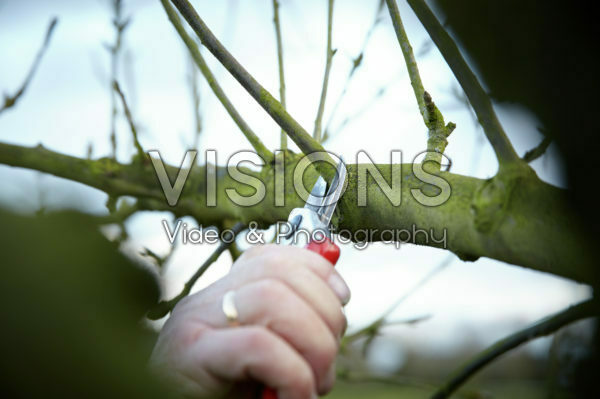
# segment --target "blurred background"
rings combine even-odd
[[[367,382],[340,381],[331,397],[426,397],[430,383],[438,383],[451,369],[499,339],[591,295],[589,287],[568,280],[487,259],[467,263],[442,250],[410,245],[396,246],[377,243],[361,251],[346,245],[337,267],[352,289],[352,300],[346,309],[350,334],[368,325],[398,302],[386,319],[390,322],[363,353],[360,339],[339,365],[353,364],[370,376],[391,377],[392,385],[372,378]],[[111,155],[111,47],[115,40],[112,1],[29,1],[4,0],[0,2],[0,89],[11,94],[25,77],[52,17],[60,19],[43,60],[19,104],[0,116],[1,141],[28,146],[41,144],[50,149],[79,157]],[[426,146],[426,135],[387,10],[376,0],[335,3],[333,29],[334,56],[324,120],[330,135],[324,147],[353,161],[359,149],[367,152],[375,162],[389,163],[391,149],[401,149],[404,162],[411,162]],[[183,44],[168,21],[159,1],[123,0],[123,17],[131,19],[123,35],[116,75],[128,99],[144,150],[159,149],[164,161],[179,166],[186,149],[198,146],[201,163],[204,149],[216,149],[221,165],[236,151],[251,148],[194,67]],[[405,27],[414,49],[424,85],[446,118],[457,125],[445,153],[452,161],[452,172],[482,178],[492,177],[498,168],[495,157],[449,68],[408,6],[398,2]],[[327,2],[315,0],[280,0],[288,112],[310,131],[317,111],[325,61],[327,17]],[[272,5],[270,0],[192,1],[204,21],[245,68],[276,97],[279,89],[277,57]],[[467,387],[499,397],[545,398],[553,359],[559,351],[558,337],[585,339],[589,334],[589,322],[574,325],[555,336],[536,340],[498,360]],[[23,213],[70,208],[98,215],[106,214],[106,195],[92,188],[41,173],[0,165],[0,206]],[[140,212],[126,222],[128,237],[121,248],[159,274],[153,260],[140,254],[147,248],[162,256],[172,249],[160,221],[173,219],[169,213]],[[279,147],[280,129],[206,50],[202,52],[233,104],[271,150]],[[215,248],[210,245],[178,245],[160,272],[162,296],[169,299],[179,293],[184,283]],[[543,140],[536,116],[515,103],[495,104],[500,120],[520,156]],[[542,180],[561,187],[567,186],[562,161],[553,143],[544,155],[531,164]],[[129,163],[134,150],[127,123],[119,106],[116,122],[117,160]],[[193,288],[195,292],[227,273],[232,261],[225,252]],[[103,233],[112,238],[118,236],[118,226],[108,226]],[[356,59],[362,55],[362,62],[349,77]],[[162,321],[150,325],[158,330]]]

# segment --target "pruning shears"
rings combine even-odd
[[[300,208],[295,208],[289,213],[288,222],[289,230],[281,244],[288,245],[301,246],[322,256],[335,266],[340,256],[340,249],[331,239],[330,222],[336,206],[344,188],[347,171],[344,163],[341,159],[336,168],[336,174],[327,191],[327,182],[320,176],[314,185],[304,207]],[[278,399],[275,391],[268,387],[264,387],[261,394],[261,399]]]

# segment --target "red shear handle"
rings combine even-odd
[[[340,254],[340,248],[328,238],[326,236],[323,241],[319,242],[315,241],[311,241],[305,248],[320,255],[334,265],[336,264],[339,258]]]
[[[340,254],[340,248],[328,238],[326,236],[323,241],[319,242],[315,241],[311,241],[305,248],[320,255],[331,263],[335,266],[339,258]],[[261,399],[277,399],[277,395],[275,391],[271,388],[265,387],[262,392]]]
[[[265,387],[262,392],[261,399],[278,399],[276,391],[274,389],[267,387]]]

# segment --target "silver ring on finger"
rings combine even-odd
[[[239,314],[237,309],[235,305],[235,291],[231,290],[225,293],[222,300],[222,310],[226,318],[229,327],[236,327],[240,325],[239,318]]]

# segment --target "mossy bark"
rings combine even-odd
[[[475,260],[482,256],[584,282],[593,282],[594,274],[588,243],[568,205],[566,191],[542,182],[530,168],[521,168],[486,180],[440,171],[435,174],[448,182],[452,191],[448,201],[437,207],[424,206],[413,197],[411,190],[418,190],[426,195],[436,195],[440,189],[420,181],[413,172],[413,164],[391,165],[376,165],[386,180],[390,183],[392,167],[400,167],[402,180],[402,200],[400,206],[394,206],[370,176],[363,183],[367,193],[367,206],[359,208],[357,198],[358,189],[357,164],[348,164],[348,185],[332,221],[333,227],[349,234],[369,228],[373,233],[368,241],[379,241],[387,237],[380,234],[384,230],[406,230],[401,239],[417,244],[438,247],[444,246],[439,240],[446,231],[448,249],[464,260]],[[224,167],[216,167],[217,184],[216,207],[207,207],[206,166],[194,166],[184,187],[183,192],[175,208],[168,205],[150,161],[137,159],[130,165],[121,164],[111,159],[86,160],[51,151],[40,146],[32,148],[0,143],[0,163],[37,170],[82,183],[101,190],[113,197],[127,195],[138,198],[140,209],[159,210],[170,210],[177,215],[192,215],[199,224],[221,226],[236,220],[246,223],[253,221],[264,227],[285,219],[292,208],[303,206],[303,201],[294,190],[293,171],[301,156],[287,151],[285,158],[284,206],[275,206],[275,170],[273,164],[267,164],[259,171],[242,170],[246,174],[257,177],[266,185],[266,197],[259,204],[249,207],[238,206],[231,201],[224,190],[233,188],[242,195],[252,195],[255,189],[231,179]],[[303,177],[308,189],[318,176],[316,170],[310,166]],[[423,233],[412,237],[413,227],[426,231],[439,241],[426,240]],[[177,168],[165,165],[168,174],[173,178],[177,173]]]

